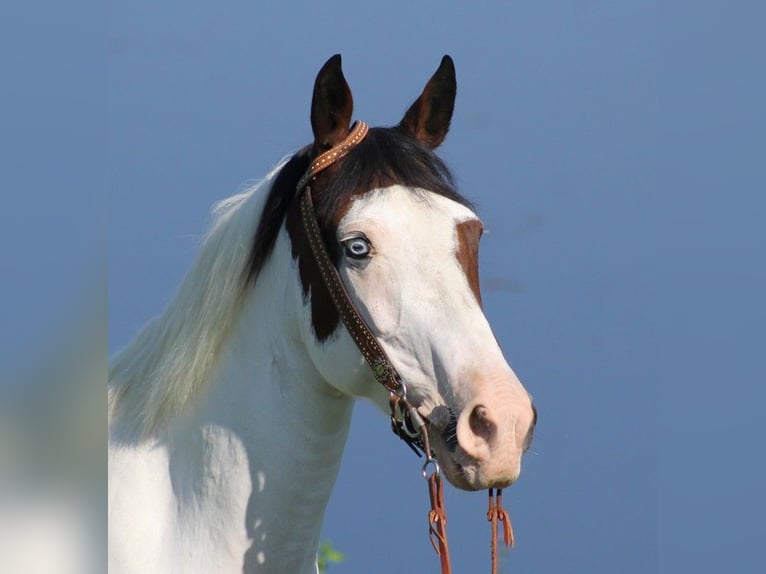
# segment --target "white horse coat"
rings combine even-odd
[[[163,315],[148,325],[113,361],[110,369],[109,524],[109,568],[114,573],[161,573],[260,572],[293,574],[314,572],[322,517],[338,471],[356,397],[368,397],[386,411],[388,394],[375,381],[348,333],[318,302],[321,295],[302,256],[300,235],[292,226],[290,201],[271,233],[260,234],[278,193],[288,194],[293,165],[303,165],[300,154],[278,166],[261,184],[220,204],[215,222],[194,265]],[[507,486],[517,478],[536,417],[529,397],[506,362],[481,309],[475,258],[481,223],[465,201],[456,196],[410,185],[409,174],[428,167],[432,149],[444,138],[451,117],[450,78],[454,86],[454,68],[447,58],[397,129],[375,129],[357,152],[316,183],[315,192],[330,194],[343,171],[369,173],[378,184],[341,193],[335,214],[321,220],[347,290],[402,376],[420,413],[429,420],[429,436],[448,481],[467,489]],[[337,57],[329,60],[318,76],[311,110],[315,144],[302,152],[307,156],[347,135],[351,112],[350,95]],[[377,173],[375,149],[415,146],[424,159],[401,152],[393,160],[414,162],[399,174]],[[271,245],[249,281],[247,271],[253,262],[255,241],[268,237]]]

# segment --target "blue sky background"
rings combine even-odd
[[[262,177],[282,156],[310,141],[309,106],[315,73],[329,56],[340,51],[355,100],[355,116],[377,126],[396,123],[446,53],[453,56],[458,73],[458,97],[451,131],[442,151],[465,195],[475,201],[489,231],[482,243],[481,266],[486,312],[515,370],[536,400],[541,420],[520,481],[507,492],[518,545],[504,560],[507,573],[607,573],[761,571],[764,498],[761,492],[766,294],[766,141],[763,6],[754,2],[622,2],[568,1],[365,3],[138,2],[103,5],[0,8],[2,62],[0,169],[0,247],[4,264],[0,357],[11,373],[23,368],[77,325],[79,309],[103,293],[104,263],[108,243],[108,347],[112,354],[167,303],[196,253],[212,204]],[[385,417],[360,402],[323,532],[348,558],[331,573],[437,571],[437,561],[426,538],[427,495],[415,457],[390,434]],[[449,489],[446,496],[455,571],[474,572],[489,569],[485,496]]]

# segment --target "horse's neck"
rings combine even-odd
[[[191,409],[177,417],[162,431],[160,468],[169,473],[168,494],[158,494],[172,511],[167,522],[174,548],[161,551],[168,560],[185,562],[185,571],[223,571],[223,564],[238,564],[236,571],[242,571],[242,557],[244,553],[244,572],[306,573],[315,571],[315,556],[323,516],[338,470],[351,419],[352,399],[339,394],[321,380],[301,340],[299,326],[302,296],[295,269],[280,269],[273,263],[266,266],[261,277],[243,304],[241,314],[223,346],[214,375]],[[290,249],[282,232],[271,261],[280,261],[280,251]]]
[[[180,510],[199,522],[194,528],[206,528],[233,517],[220,515],[235,509],[232,527],[241,532],[243,527],[250,544],[245,556],[245,571],[292,572],[312,571],[324,511],[336,477],[350,421],[351,400],[333,395],[315,381],[316,375],[305,356],[283,347],[269,348],[267,340],[253,341],[237,333],[226,347],[218,381],[213,381],[203,403],[193,417],[180,423],[172,432],[169,449],[171,482],[191,481],[187,488],[194,492],[187,500],[182,493],[178,502]]]
[[[233,526],[245,528],[250,545],[245,557],[245,571],[302,572],[313,568],[322,519],[337,473],[350,422],[352,401],[331,390],[320,378],[300,340],[297,315],[303,312],[300,289],[293,269],[276,270],[268,266],[245,303],[238,324],[222,349],[221,362],[200,406],[191,419],[181,422],[174,432],[175,450],[169,455],[181,463],[179,474],[192,473],[201,484],[190,512],[197,517],[200,504],[207,504],[213,514],[245,504],[244,522]],[[227,476],[232,476],[231,491],[227,493]],[[249,482],[249,488],[241,488],[242,481]],[[274,260],[279,261],[279,245]],[[283,235],[277,243],[287,242]]]

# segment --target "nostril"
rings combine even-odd
[[[465,407],[458,418],[457,429],[457,438],[460,447],[465,454],[480,462],[490,460],[494,449],[498,446],[497,444],[500,435],[498,423],[496,418],[497,412],[478,401]]]
[[[469,418],[469,424],[472,432],[476,435],[484,439],[489,442],[495,431],[495,425],[489,417],[488,409],[483,405],[477,405],[472,411]]]
[[[532,408],[533,418],[526,435],[524,439],[523,447],[522,448],[523,452],[527,451],[531,445],[534,436],[534,432],[537,422],[538,417],[537,410],[533,402],[531,406]]]

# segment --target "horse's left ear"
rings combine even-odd
[[[440,66],[427,83],[422,93],[408,110],[398,127],[407,134],[434,148],[442,143],[448,132],[453,111],[456,93],[456,80],[454,64],[450,56],[446,55],[442,59]]]
[[[350,132],[349,126],[353,110],[353,100],[351,92],[342,71],[340,54],[336,54],[329,59],[320,70],[315,81],[311,110],[311,122],[317,150],[322,152],[341,142]]]

